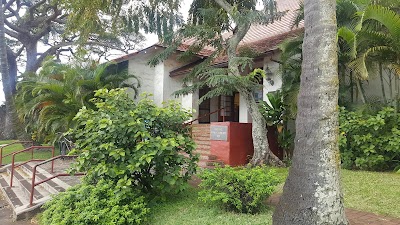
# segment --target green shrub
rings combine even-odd
[[[384,108],[376,114],[369,114],[356,111],[357,112],[350,112],[342,108],[340,114],[340,134],[339,145],[341,153],[342,162],[342,166],[347,169],[357,169],[383,171],[386,170],[392,170],[400,165],[400,116],[396,114],[394,108]]]
[[[243,167],[233,168],[228,166],[223,168],[217,168],[214,170],[204,170],[199,176],[202,180],[200,186],[202,189],[199,193],[199,199],[205,202],[218,202],[223,204],[227,210],[230,210],[243,213],[257,213],[261,208],[263,201],[272,194],[279,181],[274,171],[264,167],[244,168]]]
[[[149,211],[143,197],[136,191],[131,188],[117,190],[111,181],[100,180],[96,185],[82,184],[72,188],[63,193],[61,193],[56,196],[44,206],[45,210],[40,217],[40,224],[47,225],[73,225],[82,224],[89,225],[93,224],[100,225],[119,224],[123,225],[132,224],[140,224],[146,220],[146,216]]]
[[[182,110],[179,104],[171,102],[162,107],[158,107],[150,100],[145,98],[136,103],[128,96],[124,89],[99,89],[95,94],[94,104],[98,110],[82,108],[75,118],[79,126],[70,132],[76,139],[75,152],[78,156],[75,171],[86,171],[94,178],[100,178],[112,180],[120,187],[135,187],[143,193],[152,197],[163,197],[170,193],[175,193],[184,189],[187,181],[195,171],[197,158],[192,154],[195,147],[188,128],[182,125],[184,121],[188,120],[190,115],[187,111]],[[180,153],[185,153],[190,157],[185,157]]]

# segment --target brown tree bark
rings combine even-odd
[[[340,156],[338,146],[338,68],[336,30],[336,0],[304,0],[305,16],[305,36],[303,46],[303,57],[301,85],[298,101],[298,113],[296,123],[296,130],[295,147],[292,166],[285,184],[283,194],[273,216],[273,224],[280,225],[329,225],[341,225],[348,224],[344,211],[343,200],[340,183]]]
[[[6,139],[11,139],[15,138],[13,123],[13,113],[14,111],[12,90],[10,86],[12,82],[12,78],[10,77],[8,61],[7,56],[7,47],[5,35],[4,13],[3,8],[3,3],[0,3],[0,64],[2,77],[3,87],[3,91],[5,96],[6,104],[6,112],[5,121],[3,129],[3,137]]]

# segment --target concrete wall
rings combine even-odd
[[[144,53],[140,53],[133,58],[129,60],[128,69],[129,73],[131,73],[138,77],[139,81],[140,81],[141,87],[139,88],[139,92],[140,94],[144,92],[154,95],[154,87],[155,77],[154,77],[156,69],[155,67],[151,67],[148,65],[148,61],[155,55],[146,53],[142,52]],[[151,98],[154,99],[154,97]]]
[[[174,92],[179,90],[182,89],[183,81],[182,82],[183,76],[173,77],[169,76],[170,72],[188,63],[179,62],[177,59],[178,54],[174,54],[176,55],[173,55],[168,59],[164,61],[164,72],[163,81],[164,85],[163,92],[163,100],[165,101],[173,99],[179,101],[179,102],[183,101],[181,96],[177,97],[173,94]]]
[[[163,102],[170,100],[175,100],[182,104],[183,108],[195,111],[193,117],[197,119],[198,107],[198,93],[188,94],[190,95],[176,97],[173,93],[181,89],[183,82],[183,76],[177,77],[170,77],[169,75],[171,71],[180,67],[186,64],[178,61],[177,58],[177,54],[173,55],[168,59],[153,67],[148,65],[148,61],[157,54],[161,52],[164,49],[158,49],[154,48],[144,52],[141,52],[129,60],[128,70],[137,76],[140,81],[141,85],[139,89],[139,94],[144,92],[152,94],[152,98],[157,105],[162,106]]]

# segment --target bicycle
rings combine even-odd
[[[66,136],[62,135],[61,134],[60,139],[58,142],[59,143],[60,155],[66,155],[74,148],[74,144],[73,141],[69,140]]]

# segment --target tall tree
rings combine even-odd
[[[5,126],[3,130],[3,134],[4,138],[8,139],[12,139],[13,129],[10,116],[12,115],[12,97],[10,89],[10,85],[9,85],[11,82],[9,74],[9,68],[7,56],[7,47],[5,35],[5,25],[4,23],[5,17],[2,4],[0,4],[0,62],[1,72],[3,84],[3,90],[5,94],[5,98],[7,102],[9,102],[10,103],[6,105],[6,109]],[[4,132],[8,130],[12,132]]]
[[[116,49],[122,51],[132,50],[143,38],[135,33],[126,33],[119,32],[119,38],[114,35],[110,25],[106,26],[104,31],[98,34],[88,33],[88,38],[84,43],[79,41],[79,32],[72,32],[66,33],[66,27],[68,12],[65,5],[61,4],[59,0],[36,0],[32,1],[18,0],[1,0],[3,10],[4,22],[4,32],[8,42],[1,42],[6,45],[9,67],[7,79],[3,79],[4,90],[6,98],[6,104],[8,109],[7,118],[14,118],[14,114],[13,105],[11,101],[16,92],[16,84],[18,72],[22,73],[27,72],[33,72],[37,71],[44,59],[48,56],[54,55],[58,58],[66,52],[71,53],[75,53],[77,43],[85,45],[81,49],[91,50],[96,53],[103,54],[111,49]],[[7,119],[8,124],[15,126],[14,122],[18,120],[14,119]],[[11,136],[11,129],[3,129]]]
[[[303,57],[302,72],[298,105],[298,113],[296,123],[296,130],[295,147],[292,166],[285,184],[283,194],[273,216],[273,224],[281,225],[290,224],[302,225],[325,224],[348,224],[344,213],[343,198],[340,185],[340,160],[338,144],[338,88],[339,82],[338,78],[337,35],[335,0],[304,0],[305,18],[305,36],[303,46]]]

